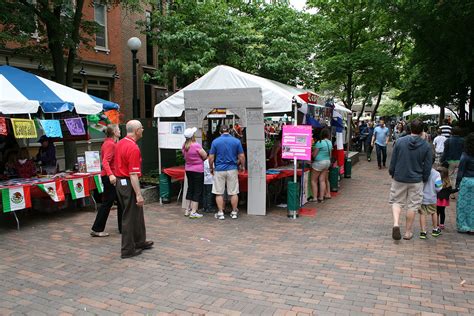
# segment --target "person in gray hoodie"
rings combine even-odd
[[[401,239],[399,220],[401,212],[404,207],[407,209],[406,222],[406,231],[403,239],[408,240],[412,238],[413,234],[412,230],[416,212],[421,206],[423,198],[423,184],[428,181],[431,171],[433,155],[431,147],[421,136],[423,132],[423,123],[415,119],[410,124],[411,130],[411,134],[398,140],[395,145],[393,151],[389,168],[389,173],[392,177],[389,202],[392,205],[393,219],[392,239],[397,240]]]

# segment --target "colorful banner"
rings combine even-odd
[[[99,193],[103,193],[104,189],[103,183],[100,175],[94,175],[94,179],[96,186],[97,189]]]
[[[79,179],[74,179],[68,180],[68,185],[73,199],[77,199],[82,198],[89,196],[89,192],[88,179],[86,178],[77,178]],[[86,181],[83,180],[85,179]]]
[[[49,195],[53,201],[57,202],[64,201],[65,197],[61,182],[59,179],[53,182],[39,184],[37,185],[41,190]]]
[[[59,120],[39,120],[42,127],[47,137],[56,138],[61,138],[63,137]]]
[[[312,127],[307,125],[294,126],[290,125],[283,125],[282,148],[282,159],[292,159],[296,158],[298,160],[311,160]]]
[[[83,135],[87,134],[86,133],[83,122],[81,118],[69,118],[64,120],[67,127],[71,135],[76,136]]]
[[[23,186],[19,187],[1,189],[2,197],[3,212],[5,213],[23,209],[31,207],[30,186]]]
[[[12,118],[9,120],[11,120],[14,132],[14,136],[17,138],[37,138],[37,133],[35,125],[33,120],[29,119],[16,119]]]
[[[7,136],[8,133],[6,120],[4,117],[0,117],[0,135],[5,136]]]

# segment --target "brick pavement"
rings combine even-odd
[[[362,161],[353,168],[353,179],[344,179],[338,197],[317,206],[317,216],[288,220],[285,210],[273,209],[264,217],[242,215],[237,221],[228,219],[220,223],[209,215],[199,221],[185,218],[175,204],[162,207],[157,204],[146,205],[147,236],[155,242],[155,248],[134,259],[120,260],[120,237],[117,232],[115,214],[111,214],[108,230],[112,235],[107,238],[91,238],[88,234],[95,215],[93,212],[73,211],[22,217],[22,231],[15,232],[13,223],[0,228],[0,315],[94,315],[162,315],[170,313],[177,315],[205,314],[248,315],[361,315],[371,314],[382,315],[419,314],[474,315],[474,244],[472,236],[455,233],[454,207],[449,207],[447,214],[447,230],[437,239],[402,241],[396,242],[391,239],[392,216],[387,200],[390,181],[386,170],[378,171],[375,162]]]

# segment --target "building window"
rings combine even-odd
[[[154,65],[154,61],[153,48],[152,38],[150,34],[151,30],[151,12],[147,11],[146,14],[146,21],[147,25],[146,30],[146,57],[147,65]]]
[[[94,19],[97,24],[96,37],[96,48],[108,49],[107,40],[107,7],[102,1],[98,0],[94,0]]]

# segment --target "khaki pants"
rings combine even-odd
[[[116,187],[118,200],[123,210],[122,221],[122,238],[121,255],[129,255],[134,253],[136,249],[145,243],[146,239],[146,233],[143,209],[142,207],[137,206],[136,196],[129,178],[121,178],[117,177]]]

